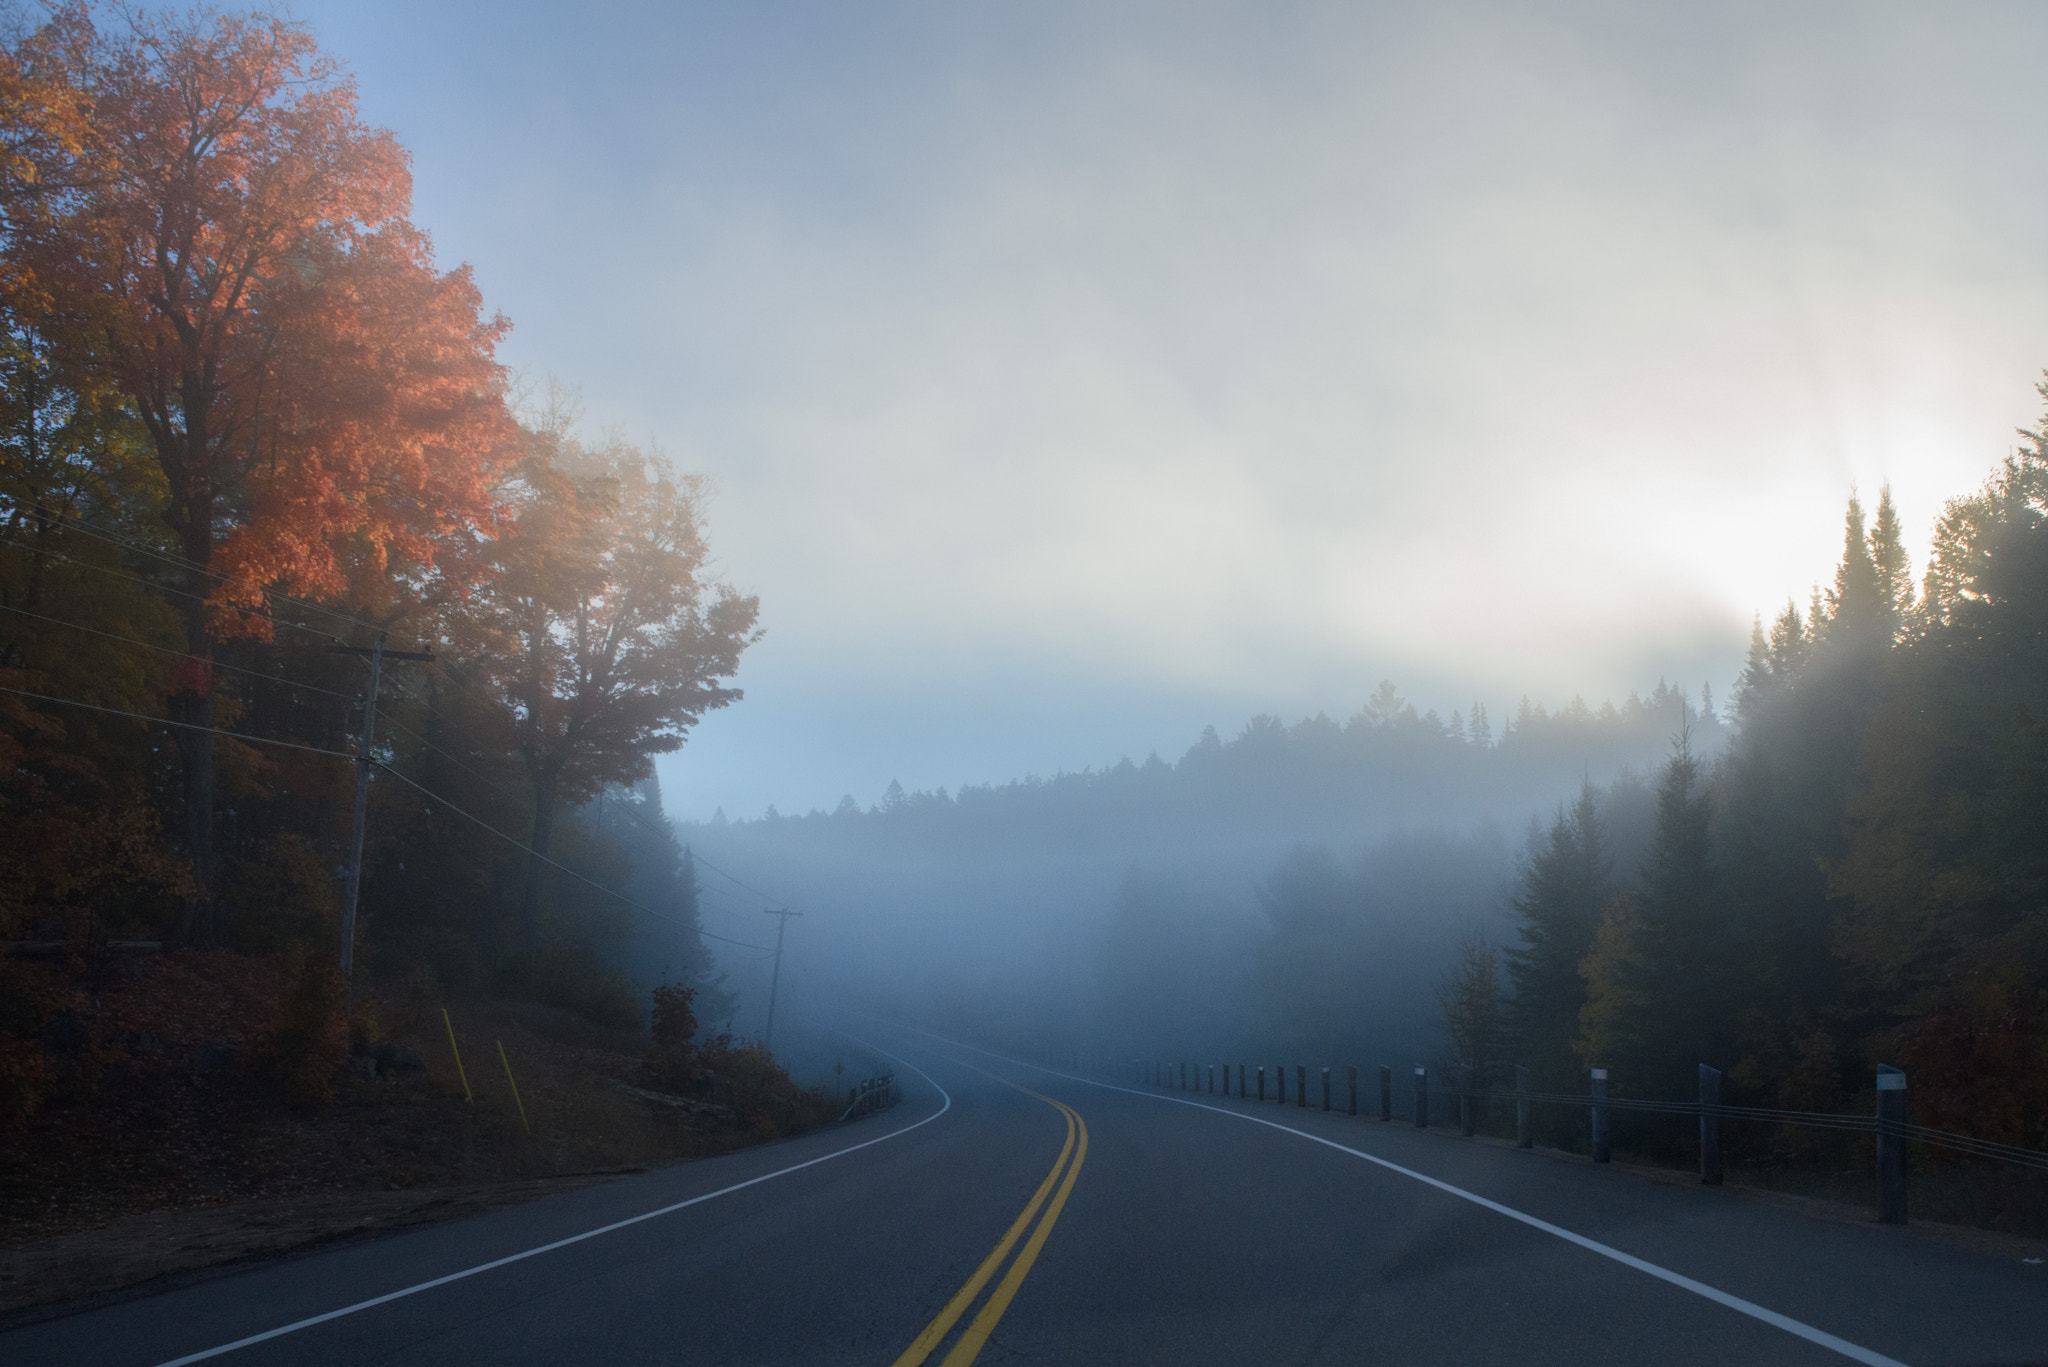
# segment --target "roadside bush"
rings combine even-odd
[[[821,1089],[801,1089],[759,1041],[736,1039],[729,1033],[721,1033],[697,1049],[698,1064],[709,1077],[719,1100],[730,1107],[740,1128],[760,1139],[795,1133],[829,1119],[831,1103]]]
[[[643,1066],[650,1081],[675,1093],[689,1095],[695,1092],[698,1062],[694,1041],[697,1029],[694,1007],[695,990],[681,985],[655,987],[652,994],[651,1035]]]

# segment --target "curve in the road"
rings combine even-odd
[[[1904,1363],[1757,1304],[1496,1201],[1377,1156],[1298,1128],[1234,1110],[1085,1077],[967,1045],[962,1047],[1076,1083],[1203,1110],[1285,1132],[1363,1160],[1489,1210],[1665,1282],[1870,1367],[1908,1367]]]
[[[184,1367],[396,1301],[670,1214],[872,1147],[930,1124],[951,1110],[952,1096],[917,1065],[878,1049],[883,1055],[919,1074],[941,1095],[942,1105],[934,1113],[889,1133],[801,1162],[669,1205],[358,1302],[276,1328],[160,1363],[156,1367]]]
[[[1028,1274],[1068,1198],[1086,1156],[1088,1141],[1086,1122],[1070,1106],[980,1069],[974,1070],[1057,1109],[1067,1119],[1065,1141],[1055,1163],[1015,1221],[965,1283],[891,1367],[917,1367],[928,1359],[996,1273],[1056,1186],[1057,1193],[1010,1269],[943,1361],[942,1367],[965,1367],[973,1362]]]

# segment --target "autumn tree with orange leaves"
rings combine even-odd
[[[47,308],[46,328],[74,364],[95,368],[132,405],[164,481],[163,519],[182,564],[177,593],[188,661],[170,705],[182,755],[184,823],[193,886],[178,936],[205,942],[212,932],[217,646],[223,638],[268,634],[268,593],[316,595],[394,621],[450,562],[442,550],[454,535],[493,520],[495,473],[516,451],[494,350],[506,323],[485,315],[468,270],[437,271],[426,235],[411,223],[408,158],[390,134],[358,119],[354,86],[297,25],[271,14],[134,19],[120,34],[98,33],[81,7],[60,12],[47,42],[82,110],[83,132],[36,140],[34,180],[58,188],[19,200],[7,243]]]
[[[516,742],[533,797],[528,843],[535,856],[547,856],[562,806],[587,801],[607,785],[637,781],[650,773],[652,756],[680,748],[689,729],[705,714],[742,697],[723,682],[736,672],[740,655],[757,637],[758,601],[709,576],[700,478],[675,474],[628,443],[614,442],[592,449],[546,426],[529,437],[531,451],[508,495],[513,513],[491,552],[492,569],[463,620],[482,664],[515,708]],[[527,954],[535,949],[542,863],[530,858],[521,898],[520,940]]]
[[[355,767],[345,762],[363,727],[363,662],[331,647],[388,632],[434,656],[385,673],[370,749],[384,779],[370,790],[355,950],[369,980],[512,992],[627,1027],[641,1012],[625,958],[629,933],[718,1001],[681,852],[662,832],[628,838],[586,808],[608,786],[635,782],[707,712],[739,697],[729,679],[754,632],[757,604],[707,575],[700,483],[617,443],[587,448],[558,424],[527,432],[510,414],[495,348],[507,325],[483,309],[467,270],[440,271],[410,213],[408,157],[390,134],[361,122],[351,81],[298,26],[273,14],[160,16],[72,1],[0,34],[0,940],[63,947],[64,964],[104,966],[111,945],[166,941],[277,972],[332,963],[340,932],[338,869],[350,858]],[[44,1028],[57,1010],[82,1011],[69,970],[0,957],[0,1123],[35,1109]],[[539,869],[560,860],[582,878],[551,883],[544,954],[533,943]],[[626,927],[651,910],[656,939]]]

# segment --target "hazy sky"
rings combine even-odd
[[[417,218],[515,323],[507,360],[582,388],[591,430],[612,426],[717,479],[710,529],[727,577],[760,596],[768,638],[744,660],[745,702],[711,718],[661,775],[678,814],[786,812],[905,786],[947,786],[1181,751],[1207,722],[1232,732],[1253,712],[1350,714],[1383,676],[1426,707],[1623,695],[1665,676],[1727,688],[1752,618],[1832,572],[1845,496],[1891,482],[1918,549],[1943,499],[1973,487],[2040,411],[2031,387],[2048,358],[2048,207],[2037,84],[2048,59],[2048,9],[2015,5],[1532,6],[1203,4],[433,5],[339,1],[293,7],[359,76],[364,110],[414,151]]]

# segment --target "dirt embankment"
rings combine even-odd
[[[270,1254],[320,1241],[459,1216],[630,1171],[729,1150],[776,1134],[760,1125],[746,1131],[721,1107],[655,1104],[621,1086],[639,1081],[641,1042],[548,1007],[463,998],[445,1003],[460,1053],[460,1073],[438,1002],[424,997],[376,1006],[378,1055],[358,1053],[338,1077],[332,1102],[316,1109],[296,1108],[254,1077],[246,1060],[286,987],[283,977],[225,955],[158,960],[137,978],[121,975],[73,997],[47,1042],[50,1065],[43,1103],[24,1121],[0,1131],[0,1312],[66,1300],[235,1259]]]

